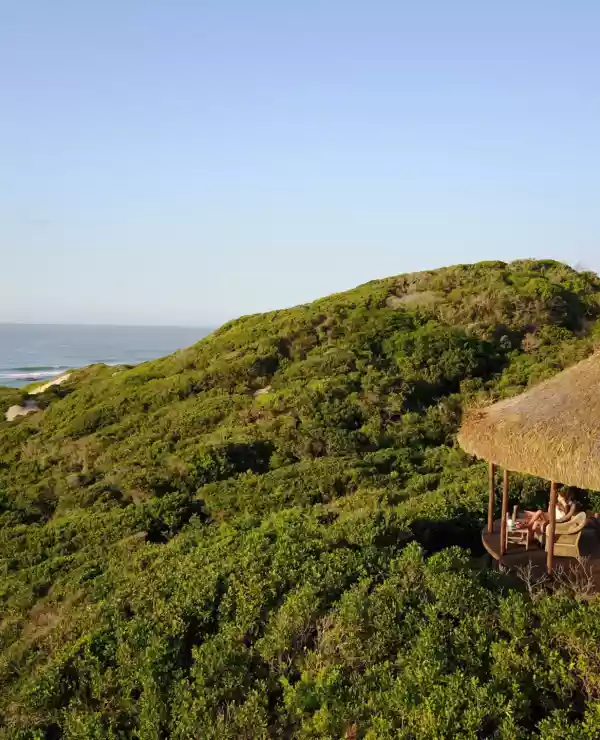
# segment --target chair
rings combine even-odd
[[[554,554],[558,556],[580,558],[579,543],[581,535],[586,525],[587,518],[585,512],[581,512],[566,522],[557,522],[555,531]],[[545,550],[549,551],[549,546],[551,529],[551,525],[547,526],[545,539],[546,543]]]

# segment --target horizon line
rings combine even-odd
[[[190,329],[214,329],[226,322],[226,320],[218,324],[207,324],[203,325],[197,324],[171,324],[135,323],[116,323],[94,322],[80,322],[74,323],[70,322],[48,321],[0,321],[0,326],[42,326],[55,327],[59,326],[66,327],[104,327],[127,328],[167,328]]]

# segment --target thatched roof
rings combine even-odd
[[[520,395],[480,409],[474,409],[468,412],[458,436],[459,443],[466,452],[498,464],[505,468],[580,487],[600,490],[600,352]]]

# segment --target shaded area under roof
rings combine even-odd
[[[600,490],[600,352],[590,357],[520,395],[497,403],[485,408],[473,409],[467,413],[458,436],[459,443],[466,452],[498,464],[507,469],[521,472],[579,487]]]

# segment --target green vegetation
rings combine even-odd
[[[14,405],[18,405],[23,401],[25,394],[19,390],[0,386],[0,419],[3,419],[8,408]]]
[[[480,532],[487,505],[487,466],[466,457],[454,442],[463,407],[513,394],[590,354],[600,333],[600,279],[551,261],[467,265],[383,280],[308,305],[231,322],[192,348],[135,368],[89,367],[37,397],[44,410],[0,427],[0,738],[362,738],[377,739],[506,738],[600,738],[600,603],[580,600],[569,587],[554,593],[530,589],[481,566]],[[543,481],[515,476],[512,497],[532,505],[546,501]],[[2,389],[0,404],[9,405],[22,394]],[[600,511],[600,498],[589,492],[587,505]]]

